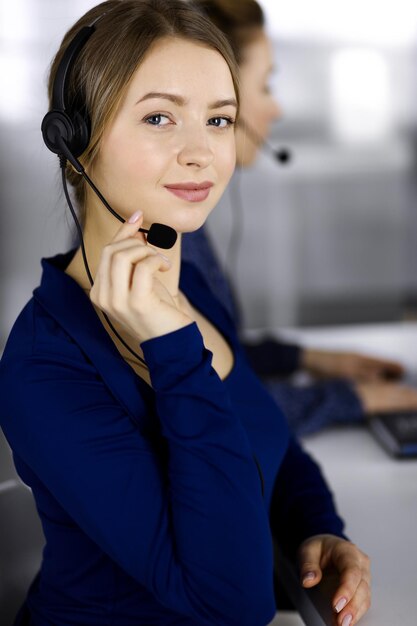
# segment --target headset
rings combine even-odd
[[[64,193],[79,235],[84,264],[89,281],[92,287],[94,283],[89,267],[83,239],[82,230],[73,207],[68,191],[65,171],[67,160],[85,180],[107,209],[121,222],[126,222],[110,205],[86,173],[78,158],[87,148],[91,137],[91,121],[86,106],[80,99],[70,104],[67,97],[70,74],[75,61],[86,43],[96,30],[96,25],[107,13],[103,13],[88,26],[82,27],[69,44],[58,66],[52,90],[52,108],[44,117],[41,126],[41,130],[44,141],[49,150],[58,155],[60,163]],[[149,229],[139,228],[139,231],[147,234],[147,242],[161,248],[168,249],[175,244],[177,237],[176,231],[167,225],[155,223]],[[129,352],[146,365],[145,361],[137,353],[132,350],[115,329],[105,312],[103,313],[108,325]]]

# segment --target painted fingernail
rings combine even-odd
[[[352,614],[351,616],[350,614],[345,616],[342,622],[342,626],[350,626],[350,625],[352,621]]]
[[[128,223],[136,223],[142,215],[142,211],[140,210],[137,211],[131,215],[128,221]]]
[[[345,607],[347,603],[347,599],[343,597],[342,597],[334,607],[336,612],[338,613]],[[342,626],[345,626],[345,624],[342,624]],[[351,619],[351,616],[350,617]]]
[[[315,573],[313,572],[309,572],[305,574],[303,578],[303,583],[309,582],[315,579]]]

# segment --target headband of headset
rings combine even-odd
[[[53,153],[61,155],[63,141],[74,158],[80,156],[85,150],[89,144],[91,132],[91,124],[89,116],[84,105],[80,106],[76,104],[70,105],[68,101],[68,89],[71,70],[80,52],[88,40],[95,31],[97,22],[106,14],[104,13],[88,26],[83,27],[70,42],[58,66],[52,89],[52,108],[44,117],[41,128],[44,141],[46,145]]]

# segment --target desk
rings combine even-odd
[[[391,459],[379,445],[364,425],[332,428],[304,439],[303,445],[319,463],[334,493],[338,509],[346,522],[346,534],[371,557],[373,581],[372,608],[360,622],[361,626],[415,626],[417,622],[416,606],[417,578],[417,460],[406,460],[398,461]],[[305,329],[280,331],[279,335],[311,347],[357,350],[400,360],[411,374],[417,373],[417,323],[412,323],[390,324],[342,327],[327,329]]]

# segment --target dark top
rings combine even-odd
[[[332,497],[317,466],[291,437],[282,414],[250,368],[228,315],[212,295],[199,273],[191,265],[182,265],[180,287],[193,304],[217,327],[232,347],[235,366],[223,382],[211,366],[212,355],[204,346],[196,323],[141,344],[152,379],[151,389],[121,357],[83,290],[64,271],[75,251],[43,261],[43,280],[13,326],[0,366],[1,424],[12,449],[18,473],[33,491],[46,539],[41,570],[30,589],[26,607],[31,615],[31,626],[153,626],[265,626],[274,616],[272,532],[283,549],[293,553],[302,540],[317,533],[332,533],[342,536],[343,523],[334,510]],[[263,473],[264,495],[254,454]]]
[[[256,373],[263,378],[268,390],[285,413],[291,431],[298,436],[315,432],[331,424],[362,421],[364,417],[363,407],[351,384],[346,380],[330,380],[301,387],[297,387],[281,378],[296,372],[300,368],[301,346],[267,337],[255,343],[243,342],[249,360]],[[204,275],[212,292],[224,306],[238,327],[241,317],[236,297],[231,284],[220,265],[206,230],[204,226],[197,231],[182,236],[182,259],[191,263]]]

